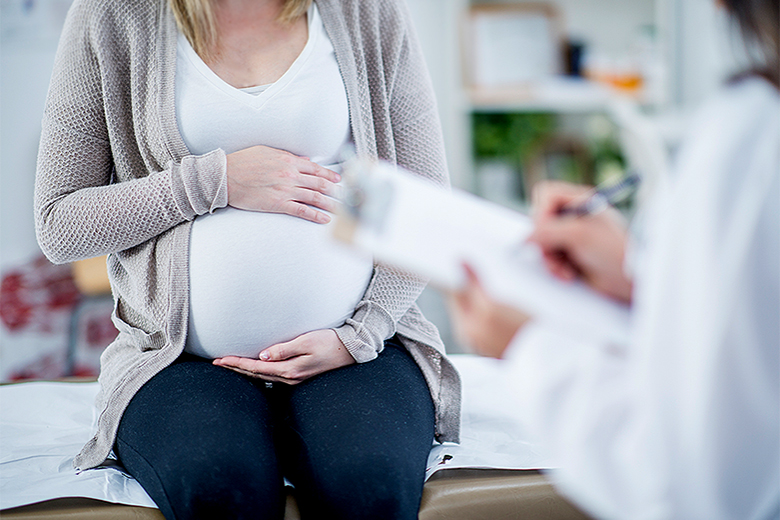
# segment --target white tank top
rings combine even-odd
[[[372,274],[372,258],[349,251],[330,239],[331,225],[316,224],[288,215],[243,211],[228,207],[194,220],[190,246],[190,308],[186,351],[211,359],[228,355],[256,357],[263,348],[309,331],[340,326],[350,316],[363,295]],[[200,59],[183,36],[179,35],[176,80],[176,118],[182,137],[192,154],[203,154],[220,147],[228,154],[257,144],[286,150],[339,172],[339,151],[350,139],[349,112],[345,89],[331,44],[314,4],[308,13],[308,40],[304,49],[286,73],[272,85],[238,90],[222,80]]]

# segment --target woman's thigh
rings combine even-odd
[[[425,469],[434,434],[434,408],[423,375],[405,348],[392,338],[378,358],[368,363],[348,366],[319,376],[294,387],[290,387],[287,422],[289,426],[283,442],[285,470],[294,484],[304,518],[369,518],[416,519],[422,494]]]
[[[133,397],[120,423],[115,447],[118,457],[127,470],[140,482],[167,518],[283,518],[283,483],[273,441],[273,412],[264,391],[245,377],[197,358],[186,355],[178,361],[155,376]]]

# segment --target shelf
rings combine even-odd
[[[627,97],[636,100],[636,96],[624,94],[601,84],[586,79],[562,77],[555,77],[523,86],[504,88],[473,88],[467,92],[471,111],[486,112],[549,112],[584,113],[605,111],[614,100]]]

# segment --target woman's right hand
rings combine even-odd
[[[581,278],[599,292],[627,303],[632,299],[632,282],[625,274],[623,268],[627,238],[627,227],[621,215],[611,208],[596,214],[584,216],[568,216],[559,214],[566,205],[579,203],[591,191],[588,187],[560,182],[540,182],[534,189],[533,198],[535,230],[528,240],[541,248],[546,265],[552,274],[563,280]]]
[[[278,149],[257,145],[227,155],[228,204],[235,208],[259,212],[282,213],[297,217],[317,223],[327,224],[332,218],[322,211],[334,212],[337,202],[332,198],[336,190],[336,184],[341,179],[338,174],[307,159]]]

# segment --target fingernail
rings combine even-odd
[[[324,214],[319,214],[317,217],[317,222],[325,224],[331,221],[330,217]]]
[[[335,182],[340,182],[341,178],[342,178],[340,174],[336,173],[335,176],[335,180],[336,178]]]
[[[270,354],[266,351],[262,351],[259,356],[261,360],[262,360],[266,361],[270,359]]]

